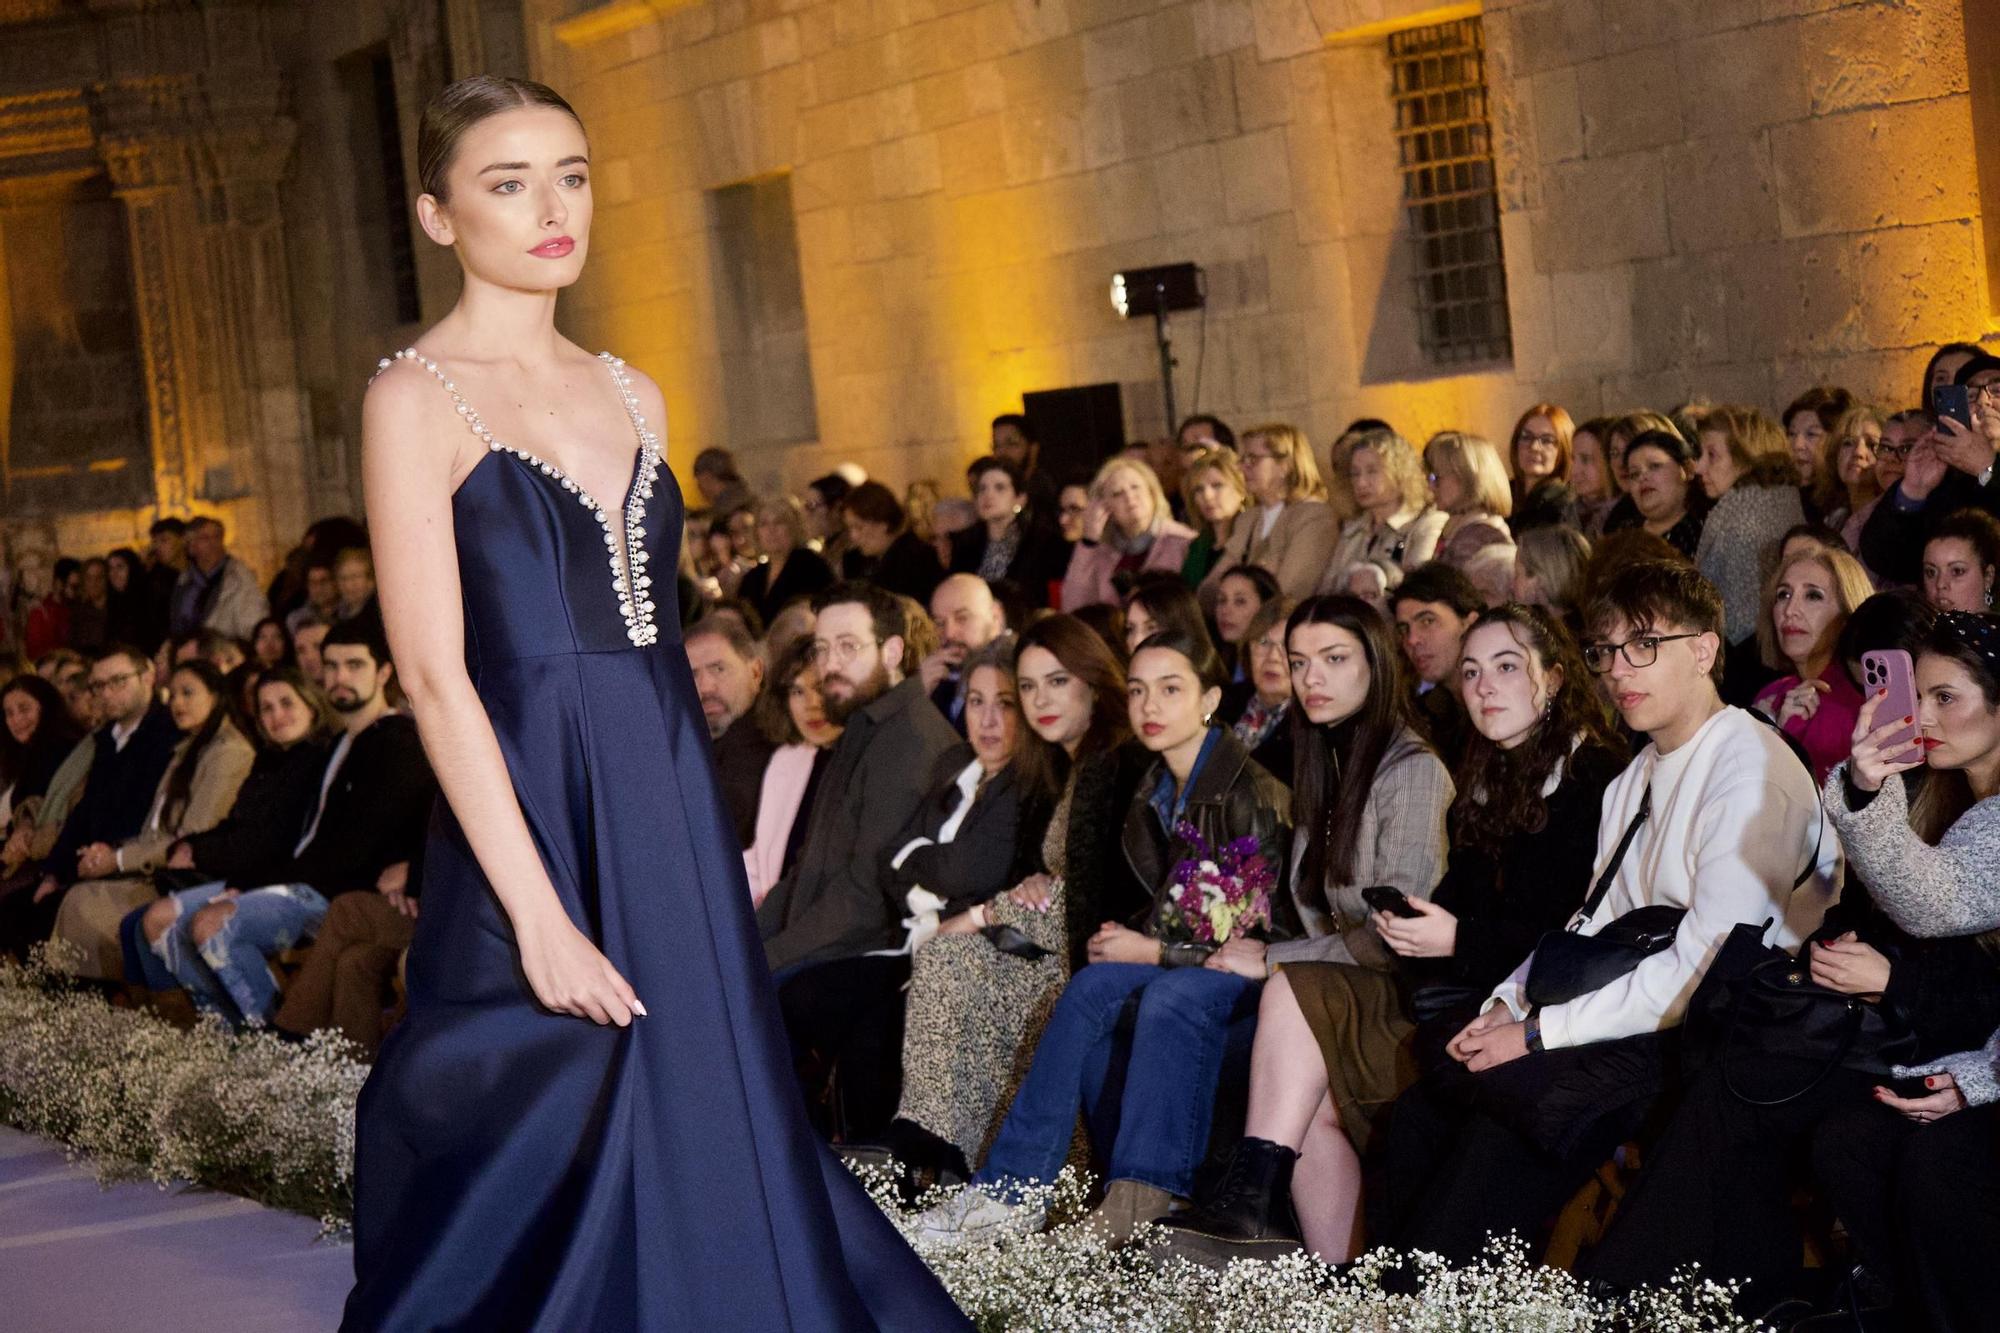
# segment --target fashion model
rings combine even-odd
[[[458,305],[410,348],[384,360],[364,402],[364,476],[382,608],[397,667],[442,789],[422,867],[422,909],[408,961],[409,1015],[388,1038],[358,1105],[354,1286],[345,1330],[755,1330],[963,1330],[971,1324],[808,1125],[753,920],[740,851],[719,795],[668,576],[656,593],[648,569],[673,570],[684,510],[654,426],[665,419],[660,389],[612,356],[585,353],[556,330],[557,294],[583,271],[592,221],[589,149],[582,123],[561,96],[538,84],[483,75],[451,85],[425,112],[419,140],[419,219],[431,241],[454,248],[465,276]]]

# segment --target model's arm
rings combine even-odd
[[[451,504],[454,487],[479,462],[475,444],[438,385],[415,365],[396,363],[379,375],[363,402],[364,489],[381,606],[394,660],[437,780],[513,927],[525,975],[538,1000],[550,1010],[623,1026],[641,1009],[629,984],[567,916],[525,822],[494,732],[465,669],[462,612]]]

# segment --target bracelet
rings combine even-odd
[[[1530,1052],[1539,1053],[1545,1050],[1542,1038],[1540,1019],[1538,1011],[1531,1011],[1523,1021],[1525,1047]]]

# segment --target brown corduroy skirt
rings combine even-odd
[[[1311,962],[1285,965],[1283,971],[1322,1052],[1332,1099],[1342,1127],[1358,1153],[1366,1154],[1376,1116],[1417,1079],[1419,1072],[1411,1041],[1416,1025],[1405,1015],[1395,978],[1389,973],[1346,963]]]

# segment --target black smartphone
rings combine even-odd
[[[1414,919],[1423,915],[1412,906],[1404,892],[1394,886],[1377,886],[1364,887],[1362,894],[1364,900],[1372,909],[1407,919]]]
[[[1968,387],[1961,385],[1945,385],[1934,388],[1932,392],[1933,407],[1938,416],[1949,416],[1971,430],[1973,425]]]

